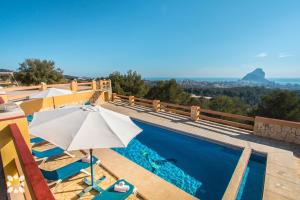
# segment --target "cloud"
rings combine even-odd
[[[262,52],[258,54],[254,57],[263,58],[268,56],[269,55],[265,52]]]
[[[278,56],[278,58],[281,58],[292,57],[293,55],[285,53],[279,53]]]

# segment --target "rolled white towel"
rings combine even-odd
[[[127,185],[121,185],[123,186],[116,184],[114,186],[114,191],[121,192],[127,192],[129,190],[129,186]]]
[[[81,159],[82,162],[86,162],[89,163],[90,161],[90,156],[89,155]]]
[[[126,184],[124,183],[126,182],[122,181],[117,184],[120,186],[124,186]]]

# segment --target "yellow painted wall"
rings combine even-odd
[[[71,94],[67,95],[52,97],[50,97],[42,99],[35,99],[27,101],[24,101],[20,106],[24,112],[26,116],[34,113],[35,112],[46,109],[58,108],[62,106],[74,104],[83,104],[87,102],[94,102],[99,99],[104,102],[104,101],[109,98],[107,96],[105,99],[104,92],[98,91],[94,91],[90,90],[92,91],[88,91]],[[97,94],[101,94],[98,97]]]
[[[4,170],[5,176],[11,175],[12,176],[17,175],[15,174],[20,175],[20,172],[18,172],[17,166],[20,166],[20,164],[16,150],[11,134],[9,127],[9,123],[10,124],[16,123],[18,126],[29,148],[31,148],[30,145],[30,138],[28,128],[28,123],[26,117],[21,117],[23,118],[19,118],[10,120],[0,121],[0,151],[2,159]]]
[[[8,100],[8,96],[5,94],[0,94],[0,96],[4,101],[5,102],[9,101]]]
[[[20,104],[20,106],[24,112],[26,116],[34,113],[40,110],[46,109],[53,108],[53,98],[51,97],[47,97],[49,98],[39,99],[35,99],[27,101],[26,101]]]
[[[54,99],[54,103],[56,108],[59,107],[72,104],[83,104],[89,101],[95,92],[93,91],[85,91],[87,92],[83,92],[66,95],[53,97]]]

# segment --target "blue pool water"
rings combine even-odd
[[[203,200],[216,200],[221,199],[224,193],[232,175],[241,154],[243,150],[239,149],[231,148],[182,134],[138,121],[134,121],[138,126],[143,129],[143,132],[130,142],[127,148],[114,148],[114,150],[148,170],[185,191]],[[237,199],[242,200],[260,200],[262,195],[265,164],[265,158],[257,155],[253,154],[250,159]]]
[[[237,200],[251,200],[262,199],[264,178],[266,166],[266,157],[262,156],[252,153],[252,154],[248,163],[240,188],[239,192],[237,196]]]
[[[185,191],[203,200],[207,199],[211,200],[216,199],[221,199],[223,194],[224,193],[241,154],[242,150],[230,148],[210,142],[178,133],[165,129],[147,124],[138,121],[134,121],[138,126],[143,129],[143,132],[130,142],[127,148],[115,148],[114,150],[148,170],[156,174],[167,181],[175,185]]]

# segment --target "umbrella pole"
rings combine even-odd
[[[94,181],[93,166],[93,160],[92,149],[88,150],[90,151],[90,162],[91,176],[91,186],[94,186]]]
[[[94,178],[93,163],[93,150],[91,149],[89,150],[90,156],[90,165],[91,177],[91,181],[89,181],[85,178],[84,177],[83,182],[87,184],[90,187],[88,187],[80,192],[78,195],[80,196],[78,197],[82,197],[85,193],[92,191],[90,190],[95,190],[99,192],[99,193],[103,191],[98,185],[98,183],[99,183],[105,179],[105,176],[104,176],[96,181],[97,182],[94,182]]]

